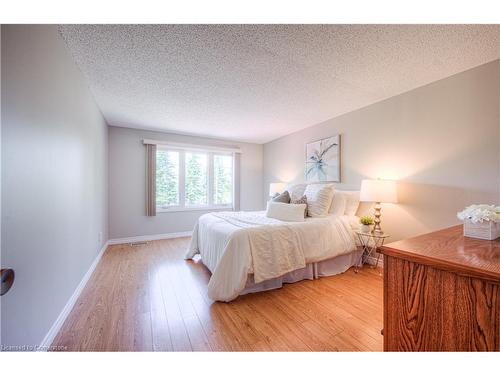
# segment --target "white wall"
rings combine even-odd
[[[47,333],[107,239],[107,127],[80,72],[69,55],[55,26],[4,25],[1,30],[2,44],[1,81],[2,131],[1,266],[12,268],[16,271],[16,280],[10,292],[1,297],[1,345],[39,345]],[[102,241],[97,240],[101,231]]]
[[[110,239],[138,236],[191,231],[198,217],[208,211],[193,211],[166,213],[158,212],[156,217],[145,217],[145,148],[142,143],[142,139],[149,139],[217,146],[238,146],[242,151],[240,165],[240,210],[259,210],[264,208],[262,192],[262,168],[263,146],[255,144],[221,141],[211,139],[116,127],[109,127],[109,209]]]
[[[362,178],[386,178],[399,180],[399,205],[384,205],[382,212],[383,227],[395,240],[457,224],[456,213],[469,203],[500,203],[500,59],[487,64],[338,117],[284,137],[264,145],[264,189],[267,193],[269,181],[303,181],[305,147],[306,143],[340,133],[342,137],[342,182],[338,187],[358,189]]]

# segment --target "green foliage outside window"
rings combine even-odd
[[[205,154],[185,152],[186,171],[185,192],[186,205],[206,205],[208,193],[207,188],[207,155]]]
[[[157,206],[163,206],[178,205],[179,203],[178,191],[179,169],[179,152],[171,151],[157,150],[156,167],[156,202]]]
[[[214,155],[214,203],[219,205],[226,204],[230,204],[232,201],[232,156],[226,155]]]

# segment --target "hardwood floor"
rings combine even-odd
[[[340,275],[286,285],[281,289],[242,296],[229,303],[214,302],[207,297],[207,284],[211,274],[200,261],[184,261],[183,256],[190,238],[153,241],[141,246],[117,245],[109,246],[79,299],[52,345],[65,347],[70,351],[381,351],[383,346],[383,338],[380,333],[382,326],[383,302],[382,277],[379,271],[366,266],[357,274],[352,269]]]

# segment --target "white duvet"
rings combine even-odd
[[[252,274],[256,283],[277,277],[291,271],[305,267],[306,264],[320,261],[350,252],[356,249],[354,234],[352,227],[356,222],[355,217],[330,215],[324,218],[308,218],[303,222],[286,222],[266,217],[264,211],[257,212],[222,212],[206,214],[200,217],[193,231],[190,245],[185,258],[190,259],[200,253],[203,262],[212,273],[208,286],[208,293],[210,298],[221,301],[229,301],[237,297],[245,287],[248,275]]]

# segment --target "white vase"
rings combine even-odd
[[[370,233],[371,229],[371,225],[366,225],[362,224],[361,227],[361,232],[366,233]]]

